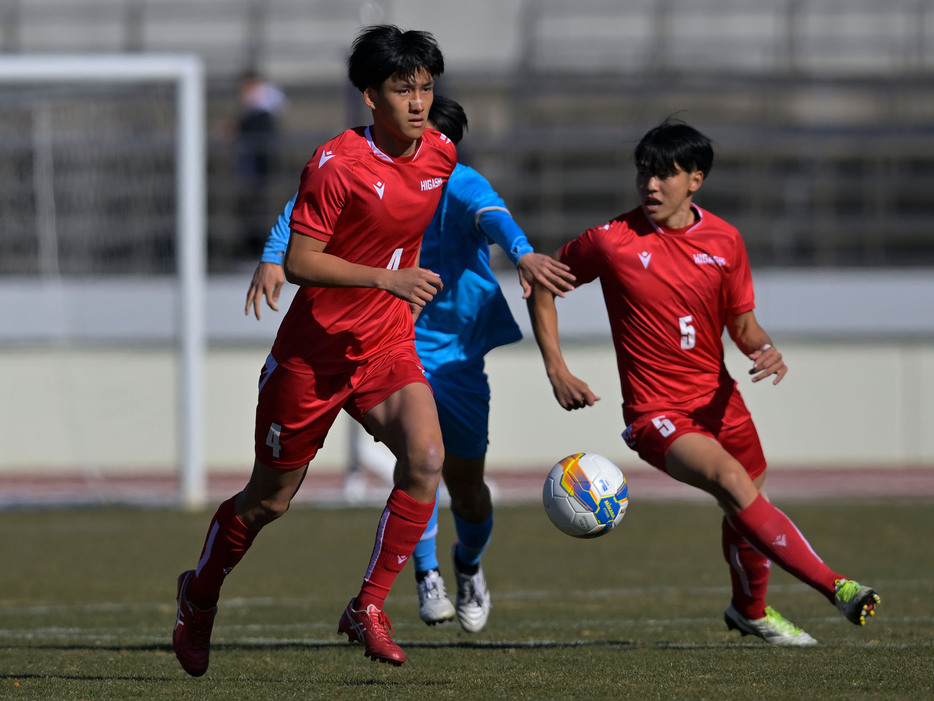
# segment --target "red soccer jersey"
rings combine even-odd
[[[617,358],[627,424],[639,413],[678,405],[714,391],[720,386],[733,384],[724,363],[722,337],[727,316],[752,310],[754,306],[752,279],[745,247],[738,231],[722,219],[695,207],[700,219],[686,229],[668,230],[656,227],[638,207],[600,227],[590,229],[562,248],[561,257],[577,278],[578,285],[600,278]]]
[[[439,202],[442,187],[456,164],[456,148],[441,132],[426,129],[413,157],[394,160],[375,147],[368,128],[350,129],[318,148],[304,169],[290,224],[293,234],[305,235],[327,242],[325,252],[357,264],[394,269],[415,266],[421,240]],[[286,368],[301,372],[314,367],[321,371],[335,371],[371,356],[374,352],[414,341],[413,318],[409,304],[385,291],[368,288],[300,287],[282,321],[271,354]]]

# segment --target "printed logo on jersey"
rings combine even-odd
[[[329,160],[334,157],[333,151],[325,151],[322,155],[319,161],[319,168],[323,166]]]
[[[258,383],[258,391],[261,391],[272,373],[277,367],[277,362],[270,352],[261,371]]]
[[[644,251],[639,254],[639,258],[643,265],[646,270],[649,265],[650,260],[653,254]]]
[[[436,177],[431,179],[421,180],[421,191],[429,191],[437,188],[442,186],[444,182],[443,178]]]
[[[621,435],[624,441],[631,450],[636,450],[636,442],[633,433],[633,429],[631,424],[627,425]]]
[[[726,261],[723,257],[710,255],[705,253],[696,253],[692,256],[696,265],[714,264],[722,267],[726,267]]]
[[[382,200],[385,188],[385,184],[383,182],[379,182],[373,185],[380,199]]]

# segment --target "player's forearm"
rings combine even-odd
[[[285,253],[287,249],[290,235],[290,219],[295,200],[294,195],[280,214],[275,225],[271,229],[264,246],[260,261],[264,263],[273,263],[282,264]]]
[[[305,252],[295,255],[291,248],[285,257],[284,268],[288,282],[301,286],[336,287],[357,287],[385,289],[386,276],[392,271],[353,263],[324,252]]]
[[[534,336],[542,356],[548,377],[552,380],[560,374],[568,370],[561,350],[558,329],[558,319],[554,295],[539,285],[534,285],[530,296],[527,302]]]
[[[753,312],[747,312],[731,318],[728,322],[728,329],[730,336],[740,351],[747,355],[768,346],[773,345],[771,338],[767,332],[758,324]]]
[[[748,337],[736,342],[737,347],[747,356],[752,353],[758,350],[763,350],[773,345],[771,338],[766,333]]]

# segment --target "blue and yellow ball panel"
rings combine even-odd
[[[603,480],[593,484],[579,462],[584,453],[579,453],[567,457],[559,462],[563,467],[561,486],[583,506],[594,515],[603,528],[613,523],[619,513],[628,503],[628,486],[624,478],[623,482],[614,495],[610,496],[603,496],[610,485]]]

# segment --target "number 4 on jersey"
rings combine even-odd
[[[389,270],[398,270],[400,266],[403,248],[397,248],[393,253],[389,263],[386,268]]]
[[[266,445],[272,448],[272,453],[275,458],[279,458],[281,447],[280,443],[281,425],[272,422],[266,440]]]

